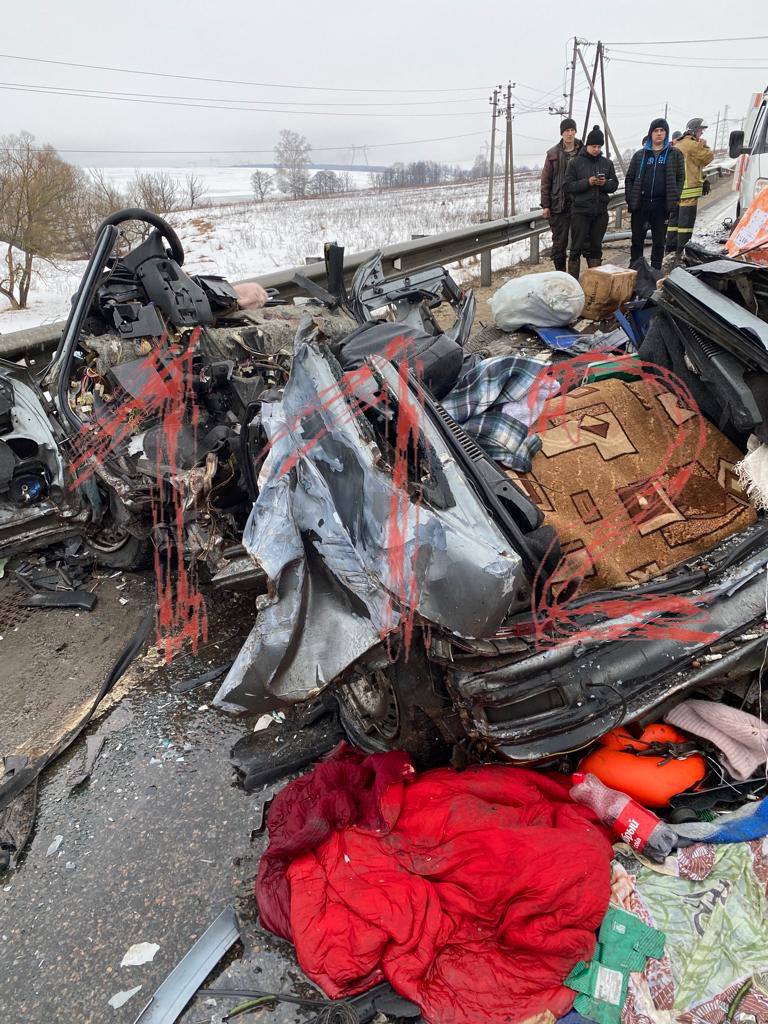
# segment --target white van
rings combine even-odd
[[[744,123],[744,129],[731,131],[729,138],[729,155],[733,158],[738,158],[733,187],[739,194],[737,206],[737,219],[750,204],[756,193],[768,184],[768,88],[762,93],[756,93],[752,95]]]

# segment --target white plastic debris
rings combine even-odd
[[[108,1004],[114,1009],[120,1009],[124,1004],[141,990],[142,986],[141,984],[129,990],[125,990],[117,992],[109,999]]]
[[[140,966],[153,960],[160,947],[158,944],[145,942],[141,942],[133,945],[128,949],[121,962],[120,967],[133,966]]]
[[[266,713],[260,716],[256,722],[253,731],[258,732],[263,731],[273,724],[274,720],[271,714]]]
[[[59,834],[55,835],[46,852],[47,857],[53,856],[57,852],[63,841],[63,835]]]
[[[510,279],[495,292],[488,302],[497,326],[504,331],[511,332],[527,324],[537,327],[562,326],[571,323],[581,314],[585,301],[584,291],[577,280],[564,272],[552,271],[543,273],[529,274]]]

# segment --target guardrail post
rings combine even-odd
[[[538,264],[540,261],[540,236],[538,232],[530,236],[529,243],[529,264]]]
[[[489,287],[491,284],[492,275],[491,260],[492,254],[490,250],[485,250],[481,252],[481,268],[480,281],[481,287]]]
[[[617,229],[621,229],[623,224],[623,206],[619,206],[616,210],[615,219],[615,225]]]

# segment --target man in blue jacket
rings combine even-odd
[[[625,198],[631,214],[632,237],[630,259],[630,266],[642,258],[646,233],[650,226],[652,240],[651,265],[657,269],[661,269],[664,252],[667,218],[679,202],[685,176],[685,169],[683,157],[670,143],[669,125],[664,118],[652,120],[644,146],[633,155],[625,179]]]
[[[571,247],[568,264],[568,272],[578,280],[581,255],[586,256],[588,267],[598,267],[602,261],[602,242],[608,223],[608,208],[609,195],[618,189],[618,181],[612,161],[602,155],[603,134],[599,127],[595,125],[588,134],[583,148],[570,162],[566,175],[566,189],[572,196],[571,219]]]

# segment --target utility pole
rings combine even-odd
[[[716,121],[715,134],[714,139],[713,150],[716,154],[717,148],[717,144],[719,132],[720,120],[720,111],[718,110]]]
[[[587,104],[584,126],[584,130],[581,139],[585,139],[589,129],[589,123],[591,110],[592,98],[596,80],[600,57],[600,44],[598,44],[598,48],[596,52],[594,65],[591,78],[591,89]],[[580,49],[579,56],[581,56]]]
[[[504,218],[508,217],[510,210],[509,198],[511,193],[511,211],[514,215],[515,209],[514,184],[513,175],[512,114],[512,103],[511,99],[512,83],[508,82],[506,93],[505,122],[505,149],[504,172]]]
[[[487,216],[488,221],[493,220],[493,194],[495,163],[495,149],[496,121],[498,113],[498,98],[501,86],[494,87],[492,96],[488,99],[492,107],[491,140],[489,166],[489,182]],[[481,287],[490,287],[492,274],[491,263],[491,250],[481,252]]]
[[[669,101],[665,102],[664,119],[668,121],[668,102]]]
[[[573,115],[574,94],[575,88],[576,66],[577,44],[577,37],[574,36],[573,43],[573,48],[571,66],[571,72],[570,93],[568,111],[568,117],[572,117]]]
[[[589,71],[580,48],[577,46],[577,53],[589,86],[591,95],[605,126],[606,136],[609,138],[614,149],[616,160],[624,174],[626,170],[621,154],[620,150],[613,135],[602,105],[601,104],[596,91],[594,82],[590,79]],[[602,43],[597,44],[602,48]]]
[[[489,172],[489,184],[487,218],[489,221],[493,219],[493,191],[495,164],[495,148],[496,120],[498,112],[498,94],[501,86],[494,88],[492,97],[489,98],[492,108],[491,140],[490,149]]]
[[[603,117],[604,127],[606,131],[606,155],[610,160],[610,136],[608,136],[606,92],[605,75],[604,65],[603,46],[602,42],[598,42],[597,46],[600,62],[600,70],[603,112]]]
[[[727,130],[729,105],[727,103],[724,107],[723,118],[723,146],[726,142],[728,137],[728,128]]]

